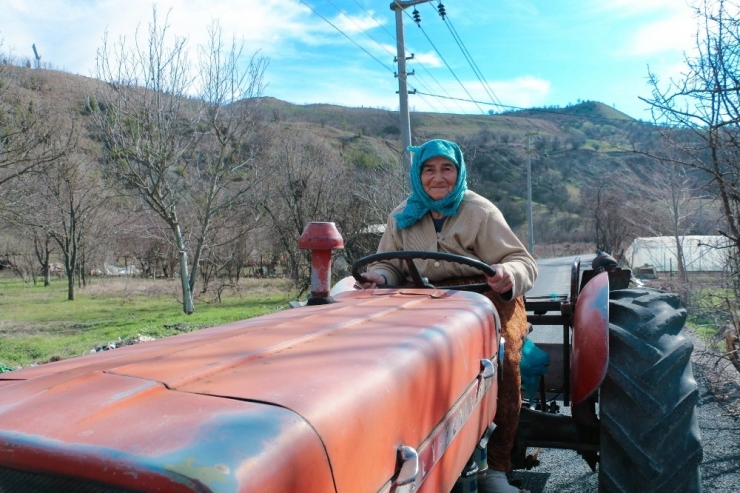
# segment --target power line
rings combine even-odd
[[[420,92],[416,91],[415,90],[414,95],[419,95],[419,96],[426,104],[432,108],[437,112],[439,112],[438,111],[432,102],[426,98],[425,98],[423,93],[418,93]],[[444,102],[442,101],[443,106],[444,106]],[[444,107],[449,110],[446,106]]]
[[[440,2],[437,7],[437,11],[448,29],[454,40],[460,49],[477,78],[486,92],[494,103],[501,103],[496,96],[480,70],[466,46],[458,34],[444,8],[443,4]]]
[[[394,55],[374,37],[359,25],[345,12],[331,0],[326,0],[330,4],[356,26],[367,36],[390,55]],[[363,48],[340,29],[325,18],[309,5],[300,0],[306,5],[315,13],[321,17],[325,21],[368,54],[370,53]],[[438,110],[434,105],[424,98],[421,99],[436,111]],[[383,27],[376,19],[363,8],[363,11],[373,19],[379,26]],[[419,84],[425,88],[428,92],[432,90],[422,82],[424,81],[419,81]],[[377,61],[386,68],[389,68],[373,56],[370,55]],[[449,111],[449,108],[442,102],[443,106]],[[416,93],[416,88],[412,87],[412,88]]]
[[[357,0],[353,0],[368,16],[374,20],[379,27],[381,27],[393,40],[395,44],[396,41],[395,36],[379,22],[366,10],[359,4]],[[415,63],[428,74],[433,81],[445,92],[447,91],[444,88],[434,77],[424,65],[422,62],[414,58]],[[421,78],[417,77],[414,80],[427,91],[432,91]],[[437,109],[427,99],[422,97],[421,99],[431,107]],[[447,111],[451,112],[450,108],[442,101],[443,105]],[[416,89],[412,84],[412,90],[414,90],[416,95]],[[461,110],[463,110],[459,103],[456,103]],[[409,83],[408,78],[406,83]]]
[[[449,92],[445,88],[432,74],[426,67],[422,62],[417,59],[414,59],[415,61],[424,71],[437,85],[444,93],[450,96]],[[456,103],[460,111],[464,111],[463,107],[457,102]],[[421,80],[419,77],[415,80]],[[431,90],[428,87],[427,90]]]
[[[469,97],[471,102],[474,102],[481,112],[481,113],[486,114],[483,110],[477,103],[464,85],[457,76],[454,71],[439,51],[436,46],[423,28],[419,22],[417,25],[423,34],[434,50],[447,67],[450,72],[460,85],[464,91]],[[403,12],[415,22],[416,20],[407,12]],[[450,97],[450,99],[456,99],[454,98]]]
[[[449,95],[449,94],[441,83],[439,83],[424,65],[422,62],[418,61],[417,62],[419,65],[426,73],[439,87],[442,91]],[[414,80],[418,81],[423,88],[428,91],[432,90],[423,82],[423,78],[417,76]],[[454,102],[462,112],[465,109],[458,103],[460,102]],[[449,111],[451,109],[442,101],[441,101],[444,107]],[[419,94],[417,90],[417,94]]]
[[[354,40],[353,39],[316,10],[304,0],[298,0],[306,6],[313,12],[334,28],[336,30],[377,62],[382,66],[392,73],[394,72],[392,68],[386,65],[376,57]]]
[[[369,33],[359,25],[345,12],[341,9],[331,0],[325,0],[330,4],[336,8],[339,12],[363,32],[367,36],[377,44],[380,48],[384,50],[391,56],[393,56],[393,52],[389,50],[386,46],[384,46],[376,39]]]
[[[339,11],[361,30],[365,34],[374,41],[390,55],[394,54],[385,47],[376,39],[363,29],[350,17],[335,4],[330,0],[326,0]],[[386,33],[390,35],[395,43],[395,38],[386,28],[355,0],[353,1],[380,27],[386,31]],[[421,80],[417,78],[416,80],[427,92],[432,90]],[[428,71],[420,61],[419,66],[425,70],[436,83],[436,80]],[[436,107],[424,98],[422,98],[426,103],[436,110]],[[449,108],[442,102],[446,109],[449,111]],[[416,91],[416,88],[412,86],[412,90]],[[410,83],[407,78],[407,83]],[[461,111],[462,107],[460,107]]]
[[[441,0],[439,0],[436,10],[447,26],[450,33],[460,49],[477,78],[493,103],[500,108],[505,107],[496,96],[467,48],[454,27]],[[514,120],[513,125],[519,128],[519,123]],[[530,126],[534,126],[528,120],[527,122]]]
[[[423,63],[416,61],[419,65],[434,81],[446,95],[434,94],[420,79],[416,79],[428,92],[422,92],[413,87],[414,94],[418,95],[432,108],[436,109],[424,96],[445,100],[455,101],[459,108],[464,112],[464,108],[458,102],[466,102],[475,104],[482,113],[486,114],[480,105],[493,106],[514,111],[530,111],[536,113],[548,113],[568,117],[580,118],[590,120],[611,121],[624,123],[624,119],[569,114],[561,112],[536,108],[526,108],[504,104],[496,97],[482,73],[449,20],[443,17],[453,37],[490,97],[492,102],[479,101],[472,96],[444,58],[420,24],[417,24],[430,44],[468,96],[470,99],[454,97],[449,94],[444,87],[426,68]],[[391,73],[395,73],[393,69],[380,60],[363,47],[304,0],[298,0],[342,35]],[[326,0],[330,4],[358,27],[365,34],[387,52],[391,54],[380,42],[363,29],[343,11],[330,0]],[[394,39],[393,35],[355,0],[354,1],[359,7]],[[415,22],[415,19],[405,11],[403,12]],[[400,78],[406,74],[398,74]]]
[[[387,70],[394,73],[393,69],[389,67],[348,35],[304,0],[298,0],[328,24],[372,58]],[[420,61],[419,65],[448,96],[446,99],[455,101],[460,110],[464,112],[464,108],[460,106],[458,101],[466,101],[465,99],[453,98],[444,87],[427,69]],[[380,42],[363,29],[343,11],[335,4],[331,0],[327,0],[332,6],[359,28],[365,34],[388,53],[392,55]],[[455,74],[426,34],[422,27],[422,31],[439,56],[445,63],[450,71],[463,88],[470,98],[470,102],[474,102],[473,98]],[[387,33],[393,37],[374,17],[358,4],[377,24],[385,29]],[[416,79],[426,90],[431,92],[431,90],[421,79]],[[414,94],[425,95],[412,86]],[[430,104],[425,98],[421,98],[430,106],[435,109],[434,105]],[[406,77],[406,74],[395,74],[399,77]],[[451,112],[449,108],[443,103],[446,109]],[[483,109],[478,106],[483,114]],[[407,17],[410,14],[406,13]]]
[[[585,120],[604,121],[610,121],[622,123],[626,123],[626,119],[616,118],[612,118],[600,116],[578,115],[556,110],[549,110],[541,108],[527,108],[497,103],[492,103],[484,101],[471,100],[436,94],[417,92],[420,95],[443,99],[451,99],[460,101],[505,108],[514,111],[526,111],[536,113],[552,114],[565,117],[580,118]]]
[[[381,28],[392,38],[394,43],[396,42],[395,36],[356,0],[353,0],[355,4],[373,20]],[[414,58],[414,61],[437,85],[444,92],[448,94],[445,88],[437,80],[420,60]],[[421,86],[428,91],[432,90],[417,76],[414,80],[418,81]],[[443,102],[443,106],[449,111],[451,112],[449,107]],[[424,98],[422,98],[428,105],[430,103]],[[462,107],[457,103],[456,103],[460,109],[464,111]],[[416,89],[413,86],[412,89]]]
[[[396,42],[395,36],[382,24],[360,4],[357,0],[353,0],[355,4],[373,20],[380,27],[390,36],[394,43]]]

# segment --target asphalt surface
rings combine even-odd
[[[692,365],[700,394],[696,413],[702,437],[703,459],[701,466],[703,492],[740,492],[740,374],[729,364],[717,364],[718,359],[705,351],[702,343],[689,331],[685,334],[694,341],[695,347]],[[539,455],[540,465],[528,471],[515,471],[511,479],[521,481],[520,487],[535,493],[566,492],[598,492],[598,472],[593,472],[584,460],[572,450],[543,449]],[[543,296],[566,293],[570,282],[570,268],[573,258],[539,260],[540,277],[528,296]],[[530,336],[535,342],[562,337],[562,327],[539,326]],[[582,257],[582,269],[589,267],[592,257]],[[569,408],[563,408],[560,402],[562,412],[569,414]]]

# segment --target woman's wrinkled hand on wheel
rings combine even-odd
[[[497,293],[502,294],[509,292],[513,287],[513,281],[508,271],[500,264],[492,264],[491,266],[495,271],[495,276],[486,276],[486,281],[493,291]]]
[[[355,289],[371,289],[383,284],[387,283],[385,278],[383,275],[372,272],[365,272],[360,275],[368,282],[363,283],[357,282],[355,284]]]

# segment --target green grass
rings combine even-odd
[[[95,280],[84,289],[78,289],[76,301],[66,301],[66,282],[58,280],[48,287],[24,283],[19,280],[0,277],[0,366],[15,367],[78,356],[112,341],[132,339],[140,335],[160,338],[269,313],[286,308],[288,302],[297,295],[285,280],[265,280],[243,279],[237,290],[224,292],[221,303],[212,302],[214,294],[207,294],[196,300],[195,313],[189,316],[184,314],[179,299],[179,283],[164,280],[122,279],[108,279]]]
[[[690,295],[690,307],[688,321],[692,326],[708,326],[717,327],[731,322],[731,317],[726,299],[734,300],[735,296],[732,290],[720,284],[715,284],[710,286],[698,285],[693,285]]]

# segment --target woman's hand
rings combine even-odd
[[[512,290],[513,286],[513,281],[510,275],[506,269],[504,269],[502,264],[492,264],[491,266],[495,271],[495,276],[486,276],[487,283],[493,291],[500,294],[504,294]]]
[[[378,285],[383,284],[387,284],[387,280],[383,275],[373,272],[365,272],[360,275],[368,282],[362,283],[357,282],[354,287],[364,289],[374,288]]]

